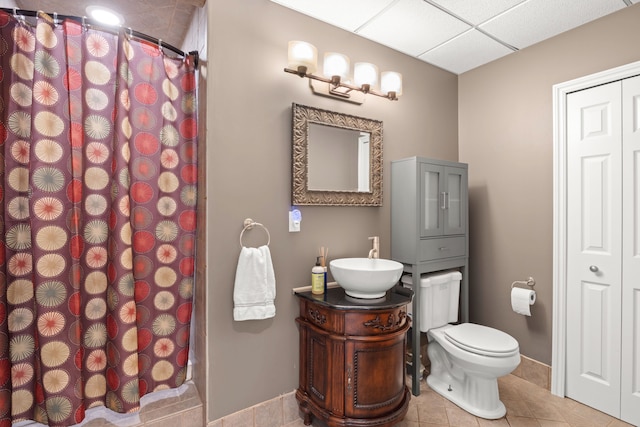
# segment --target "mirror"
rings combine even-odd
[[[347,191],[370,192],[369,175],[370,143],[370,133],[358,130],[339,128],[311,122],[308,127],[308,151],[307,155],[308,161],[308,190],[317,191]],[[327,173],[326,165],[332,165],[331,173]]]
[[[306,106],[294,103],[292,107],[293,117],[293,151],[292,204],[297,205],[359,206],[382,206],[382,122]]]

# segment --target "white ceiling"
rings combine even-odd
[[[274,2],[356,34],[454,73],[460,74],[514,52],[639,2],[640,0],[320,0],[270,0]],[[304,40],[312,44],[314,40]]]

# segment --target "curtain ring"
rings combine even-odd
[[[163,47],[162,49],[162,39],[158,39],[158,46],[160,51],[162,51]]]
[[[20,14],[18,14],[18,10],[20,10],[16,7],[13,7],[13,17],[18,21],[22,22],[23,24],[25,23],[25,19],[24,15]]]
[[[131,40],[133,37],[132,28],[130,27],[128,27],[128,35]]]

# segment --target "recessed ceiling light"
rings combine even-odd
[[[87,6],[86,10],[89,17],[101,23],[114,26],[120,25],[124,25],[124,19],[122,15],[112,10],[102,6],[92,5]]]

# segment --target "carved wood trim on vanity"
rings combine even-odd
[[[373,320],[364,322],[364,326],[385,331],[396,329],[403,324],[408,314],[404,311],[399,311],[397,319],[393,312],[388,315],[387,322],[384,324],[382,323],[379,315]]]
[[[322,324],[326,323],[327,319],[326,315],[321,312],[317,309],[311,308],[310,307],[308,311],[309,313],[309,318],[319,325],[324,325]]]

